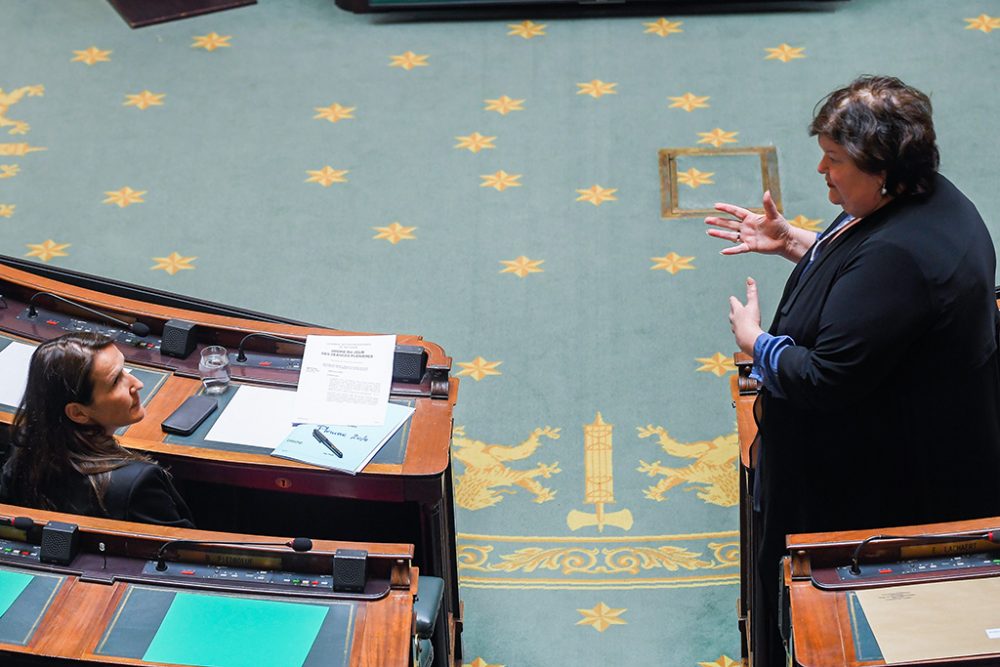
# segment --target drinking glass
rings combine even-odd
[[[207,394],[221,394],[225,392],[230,382],[228,351],[224,346],[212,345],[204,348],[201,352],[199,364],[199,372]]]

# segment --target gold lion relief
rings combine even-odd
[[[18,102],[26,95],[30,97],[41,96],[45,93],[43,85],[34,85],[19,88],[7,93],[0,87],[0,127],[10,127],[8,133],[12,135],[26,134],[30,128],[28,123],[11,119],[7,115],[9,108]]]
[[[560,438],[560,428],[536,428],[526,440],[516,445],[492,444],[466,437],[463,426],[455,426],[453,433],[453,457],[465,465],[465,472],[456,477],[455,502],[464,509],[477,510],[492,506],[500,502],[504,495],[516,493],[515,485],[532,493],[534,502],[541,503],[552,500],[556,491],[540,484],[536,478],[549,478],[554,474],[561,472],[557,462],[550,464],[540,463],[532,469],[518,470],[508,467],[507,462],[522,460],[532,456],[540,445],[542,436],[555,441]]]
[[[637,429],[640,438],[657,437],[660,445],[667,454],[678,458],[695,459],[692,464],[682,467],[665,467],[658,460],[651,464],[641,460],[637,470],[652,477],[659,475],[665,477],[644,490],[645,497],[657,501],[665,500],[665,493],[672,488],[685,484],[690,485],[687,490],[696,490],[697,496],[707,503],[729,508],[738,504],[738,472],[735,464],[739,453],[737,432],[711,440],[683,443],[672,438],[663,427],[648,425]]]

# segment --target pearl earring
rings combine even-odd
[[[885,186],[884,181],[881,187],[880,193],[882,196],[886,196],[887,194],[887,190]]]

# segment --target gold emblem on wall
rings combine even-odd
[[[712,440],[682,443],[671,437],[663,427],[648,425],[644,427],[637,427],[639,437],[644,439],[655,435],[663,451],[673,457],[695,459],[692,464],[682,467],[665,467],[658,461],[651,463],[641,461],[637,470],[652,477],[659,475],[664,476],[658,483],[645,489],[644,496],[652,500],[663,501],[668,490],[681,485],[689,485],[687,490],[696,490],[697,496],[707,503],[728,507],[738,504],[738,479],[736,460],[739,453],[737,433],[717,437]]]
[[[529,470],[518,470],[508,467],[507,462],[526,459],[534,454],[540,445],[543,437],[553,440],[560,439],[560,429],[548,427],[536,428],[527,439],[516,445],[492,444],[466,437],[464,427],[456,425],[453,435],[453,457],[465,465],[465,471],[457,477],[455,492],[455,502],[464,509],[477,510],[492,506],[503,500],[503,496],[516,493],[515,485],[534,494],[534,502],[541,503],[553,500],[556,492],[537,481],[537,477],[548,478],[561,471],[558,462],[548,464],[540,463]]]
[[[567,516],[567,526],[574,531],[584,527],[595,526],[602,533],[606,525],[614,526],[627,531],[633,526],[633,517],[628,508],[609,513],[605,511],[605,505],[614,504],[613,477],[613,442],[612,437],[613,425],[604,422],[599,411],[593,423],[584,426],[585,503],[594,505],[595,510],[594,514],[572,509]]]

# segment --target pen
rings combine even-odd
[[[343,453],[321,432],[319,428],[315,428],[313,431],[313,437],[327,448],[339,458],[343,458]]]

